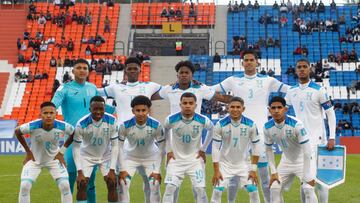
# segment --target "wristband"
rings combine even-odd
[[[251,164],[251,171],[255,171],[256,173],[257,169],[257,164]]]
[[[66,150],[67,150],[67,147],[63,146],[62,146],[59,151],[59,154],[60,152],[63,156],[64,155]]]

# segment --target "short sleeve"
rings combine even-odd
[[[125,141],[126,132],[124,124],[121,124],[118,131],[119,140],[121,141]]]
[[[231,79],[234,77],[230,77],[226,79],[225,80],[218,84],[213,86],[212,88],[216,91],[226,93],[230,91],[232,91],[233,83],[232,85]]]
[[[271,79],[270,92],[281,92],[286,93],[288,88],[288,86],[287,85],[272,77],[267,77]]]
[[[75,131],[73,140],[78,143],[81,143],[83,138],[83,130],[80,124],[78,123],[75,128]]]
[[[210,87],[205,85],[201,85],[201,89],[200,90],[203,98],[207,100],[211,100],[214,96],[215,95],[215,91],[211,88]]]
[[[326,90],[322,87],[321,88],[318,93],[319,95],[319,102],[324,110],[328,110],[329,109],[333,106],[327,94]]]
[[[119,137],[118,132],[118,126],[116,125],[116,121],[112,126],[111,124],[111,132],[110,137],[111,135],[110,139],[112,140],[115,139]]]
[[[206,119],[204,128],[207,130],[212,130],[213,128],[213,124],[211,120],[209,118],[205,117]]]
[[[73,134],[75,130],[73,126],[67,123],[65,125],[65,134],[70,135],[72,135]]]
[[[169,116],[165,119],[164,126],[163,125],[164,129],[171,129],[171,125],[169,121]]]
[[[162,89],[161,85],[153,82],[149,83],[151,84],[151,94],[154,94]]]
[[[56,108],[60,107],[65,99],[66,95],[66,89],[64,85],[64,84],[60,86],[56,91],[51,101],[51,102],[55,104]]]
[[[24,134],[30,134],[31,132],[30,127],[30,123],[24,123],[26,124],[22,124],[19,128],[21,133]]]
[[[164,141],[165,139],[165,135],[164,130],[161,124],[160,123],[156,131],[156,141],[159,143]]]
[[[100,96],[113,97],[115,97],[114,90],[115,85],[114,87],[114,85],[110,85],[108,86],[107,86],[103,88],[98,89],[98,91],[97,91]]]
[[[291,106],[292,104],[290,97],[290,96],[289,92],[288,92],[285,97],[284,99],[286,100],[286,104],[287,106]]]
[[[256,143],[260,141],[260,139],[257,127],[255,123],[254,123],[250,130],[251,130],[251,141],[252,143]]]
[[[309,141],[309,138],[307,132],[304,127],[302,123],[299,122],[296,124],[295,133],[298,139],[298,143],[301,144],[303,144]]]
[[[166,100],[170,99],[168,97],[168,91],[170,87],[171,89],[171,86],[167,85],[163,87],[162,87],[159,92],[160,97]]]
[[[222,129],[220,123],[221,122],[217,122],[217,123],[214,128],[213,139],[214,141],[221,142],[222,140]]]
[[[269,129],[266,129],[265,127],[263,128],[265,143],[265,145],[270,146],[272,146],[274,142],[271,136],[270,137]]]

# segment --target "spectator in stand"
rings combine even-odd
[[[44,15],[41,15],[38,20],[38,24],[41,26],[45,25],[47,21]]]
[[[283,28],[286,24],[287,24],[288,20],[283,14],[280,19],[280,23]]]
[[[339,19],[338,23],[341,24],[345,24],[345,16],[343,13],[339,18]]]
[[[21,75],[22,75],[20,71],[20,70],[19,68],[15,74],[15,82],[17,82],[21,79]]]
[[[72,65],[72,63],[68,56],[65,56],[65,58],[63,66],[66,67],[71,67]]]
[[[247,7],[247,9],[252,9],[253,7],[253,5],[252,5],[250,0],[249,1]]]
[[[67,51],[73,51],[74,49],[74,43],[72,39],[70,38],[67,45]]]
[[[273,9],[278,9],[279,7],[279,5],[278,5],[276,0],[275,1],[273,5]]]
[[[213,58],[213,62],[216,63],[220,63],[221,61],[221,56],[217,53],[216,52]]]
[[[29,71],[28,73],[27,82],[33,82],[34,80],[34,74],[33,76],[32,71]]]
[[[50,67],[56,67],[57,66],[57,62],[54,56],[52,56],[50,60],[50,65],[49,63]]]
[[[293,10],[293,6],[291,1],[289,0],[288,0],[286,5],[288,9],[288,13],[289,12]]]
[[[104,33],[107,33],[105,32],[110,33],[110,26],[111,22],[109,18],[107,17],[109,16],[106,16],[104,22]]]
[[[254,9],[259,9],[260,7],[260,6],[257,0],[256,0],[254,4],[254,8],[253,6]]]
[[[301,54],[305,57],[309,56],[308,55],[308,50],[304,45],[301,50]]]
[[[178,20],[182,20],[182,12],[180,8],[181,7],[178,7],[175,12],[175,18]]]
[[[257,40],[257,44],[260,46],[258,47],[265,47],[265,40],[260,36],[258,42]]]
[[[176,17],[175,16],[175,11],[173,7],[170,8],[168,14],[169,12],[169,17],[172,18]]]
[[[268,76],[273,77],[275,76],[275,73],[270,67],[267,73]]]
[[[339,39],[340,43],[346,43],[347,41],[347,39],[345,35],[342,35]]]
[[[43,79],[42,76],[42,74],[38,71],[37,71],[34,77],[35,81],[37,79]]]
[[[272,37],[269,37],[267,41],[267,47],[274,47],[275,46],[274,39],[273,41]]]
[[[290,65],[287,70],[286,73],[288,75],[295,75],[295,68],[294,68]]]
[[[349,62],[357,62],[358,60],[357,54],[354,48],[353,48],[350,53],[349,58]]]
[[[240,8],[239,9],[239,5],[237,1],[235,1],[235,3],[232,8],[232,11],[236,13],[239,12]]]
[[[43,52],[47,51],[48,47],[48,45],[44,42],[46,41],[42,41],[40,47],[40,51],[45,51]]]
[[[335,4],[334,0],[332,0],[331,4],[330,5],[331,10],[335,10],[336,8],[336,2]]]
[[[55,6],[60,6],[61,4],[61,0],[54,0],[53,3]]]
[[[25,51],[27,48],[26,42],[24,40],[21,44],[21,48],[20,49],[21,51]]]
[[[86,15],[85,17],[81,14],[83,13],[79,13],[77,20],[77,24],[81,25],[83,24],[87,25],[91,24],[92,20],[91,15]]]
[[[244,5],[243,0],[241,0],[241,2],[239,6],[239,10],[242,11],[244,11],[246,8],[245,3]]]
[[[78,16],[76,12],[77,11],[74,11],[71,18],[72,18],[72,21],[76,21],[77,23],[78,17]]]
[[[30,36],[30,33],[26,30],[25,29],[23,36],[24,41],[25,40],[29,40]]]
[[[48,21],[51,21],[52,20],[52,16],[49,10],[48,9],[45,15],[45,19]]]
[[[261,75],[267,75],[267,73],[263,67],[260,72]]]
[[[63,76],[63,81],[61,82],[66,83],[70,81],[71,81],[71,77],[68,71],[67,70]]]
[[[228,12],[232,12],[233,10],[232,9],[232,5],[231,0],[229,0],[228,7]]]
[[[144,57],[142,52],[137,52],[136,54],[136,58],[139,59],[140,62],[142,63],[144,61]]]
[[[325,12],[325,7],[324,3],[320,0],[319,5],[318,3],[317,11],[321,13]]]
[[[196,22],[197,19],[197,15],[194,8],[190,8],[189,13],[189,18],[193,17]]]
[[[85,55],[91,55],[91,49],[89,44],[88,44],[85,50]]]
[[[30,60],[30,62],[35,63],[39,62],[38,61],[38,55],[36,51],[34,50],[33,50]]]
[[[328,61],[331,62],[336,62],[336,59],[334,54],[332,53],[331,52],[328,56]]]
[[[284,2],[282,2],[280,6],[279,11],[282,13],[287,13],[289,11],[288,8]]]
[[[19,38],[17,38],[17,49],[20,50],[22,45],[21,39]]]
[[[32,2],[29,6],[29,13],[32,14],[36,14],[36,7]]]

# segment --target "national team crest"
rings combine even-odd
[[[326,146],[318,146],[317,167],[317,182],[326,187],[330,189],[345,182],[346,162],[346,146],[335,146],[334,151],[328,151]]]

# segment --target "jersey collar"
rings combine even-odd
[[[251,76],[244,73],[244,77],[248,79],[253,79],[257,77],[257,74],[251,75]]]
[[[310,81],[304,84],[299,83],[299,88],[302,89],[306,89],[309,85],[311,82],[311,80],[308,80]]]
[[[141,83],[138,81],[135,82],[131,83],[132,82],[127,82],[126,85],[129,86],[135,86]]]
[[[175,89],[179,89],[179,84],[177,81],[172,87],[173,91]],[[191,80],[189,87],[186,89],[185,90],[189,89],[193,87],[193,84]]]

